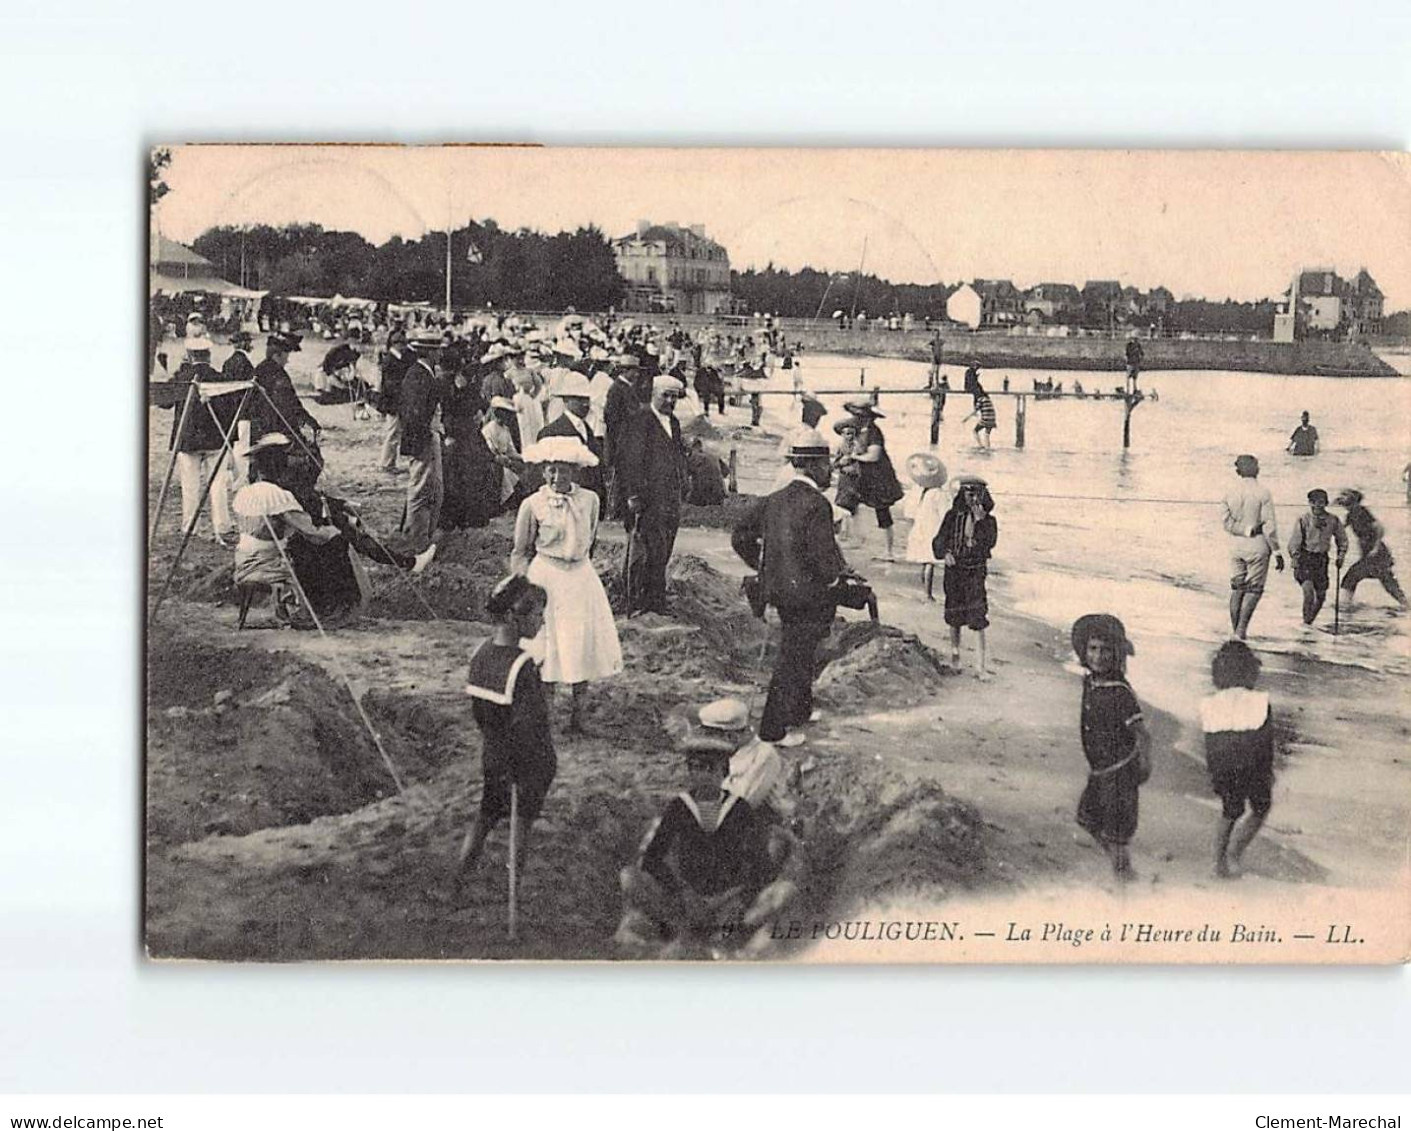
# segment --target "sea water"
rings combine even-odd
[[[998,423],[989,452],[976,447],[962,367],[944,366],[951,388],[937,449],[929,448],[930,400],[924,396],[887,396],[887,390],[924,388],[929,367],[923,362],[810,354],[803,359],[802,386],[824,393],[826,430],[861,386],[880,389],[888,451],[904,485],[907,455],[933,449],[953,476],[969,472],[985,477],[995,498],[1000,537],[993,562],[992,616],[1002,616],[1004,604],[1064,631],[1083,613],[1103,610],[1122,617],[1138,650],[1128,673],[1144,700],[1172,712],[1190,729],[1200,697],[1209,693],[1209,657],[1228,636],[1229,565],[1220,498],[1235,481],[1234,458],[1247,451],[1261,460],[1260,482],[1273,492],[1283,548],[1312,488],[1357,487],[1385,529],[1403,587],[1411,580],[1411,515],[1401,477],[1411,453],[1411,380],[1347,379],[1201,371],[1146,373],[1139,386],[1160,396],[1135,407],[1130,449],[1122,449],[1123,403],[1115,400],[1028,400],[1025,448],[1015,447],[1015,398],[995,396]],[[1289,568],[1271,572],[1249,636],[1270,677],[1296,692],[1302,770],[1338,762],[1337,800],[1389,834],[1387,867],[1405,852],[1408,783],[1394,754],[1406,744],[1411,644],[1408,620],[1375,580],[1360,584],[1354,611],[1341,610],[1337,635],[1333,635],[1335,580],[1315,629],[1301,624],[1301,592]],[[1029,392],[1036,377],[1109,394],[1123,382],[1124,373],[990,369],[981,374],[987,391]],[[1302,459],[1285,453],[1289,438],[1305,409],[1320,435],[1320,454]],[[768,396],[766,424],[798,419],[793,401]],[[1347,776],[1347,762],[1365,753],[1388,772]],[[766,387],[791,389],[796,374],[777,369]],[[1186,733],[1187,752],[1198,756],[1199,733]],[[861,511],[859,527],[870,534],[870,512]],[[1328,798],[1311,785],[1303,797]],[[1360,553],[1353,537],[1346,564]]]

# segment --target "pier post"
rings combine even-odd
[[[938,446],[939,442],[941,419],[941,400],[939,394],[933,390],[931,394],[931,407],[929,437],[929,442],[932,447]]]
[[[1123,425],[1123,449],[1130,449],[1131,429],[1130,425],[1133,407],[1135,402],[1133,397],[1129,393],[1125,398],[1124,416]]]
[[[729,451],[728,462],[728,473],[727,482],[729,494],[738,494],[737,466],[738,454],[736,447],[732,446]]]
[[[1025,434],[1027,410],[1027,397],[1023,394],[1016,396],[1015,436],[1015,447],[1021,449],[1025,448]]]
[[[866,373],[865,367],[860,368],[859,383],[859,389],[865,389]]]

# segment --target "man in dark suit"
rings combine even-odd
[[[403,427],[399,411],[402,378],[414,360],[408,348],[405,331],[398,326],[388,334],[388,349],[381,362],[381,376],[377,406],[384,415],[385,427],[380,462],[382,470],[394,473],[402,439]]]
[[[443,386],[432,367],[441,339],[425,338],[414,341],[415,361],[405,370],[400,387],[398,413],[403,425],[400,453],[409,457],[409,477],[403,523],[414,545],[423,550],[431,544],[439,524],[444,497],[441,438],[437,416]],[[457,361],[448,351],[441,351],[439,362],[450,382]]]
[[[742,518],[731,535],[732,548],[750,566],[759,571],[764,601],[778,610],[782,626],[781,643],[759,729],[760,740],[793,747],[805,741],[801,728],[810,720],[815,657],[818,647],[828,634],[837,608],[832,588],[848,568],[834,536],[832,506],[821,493],[831,482],[830,450],[825,439],[815,430],[807,427],[793,435],[788,455],[795,474],[788,484],[759,502]]]
[[[310,495],[322,469],[323,463],[319,449],[320,423],[303,405],[285,368],[291,353],[301,351],[302,336],[289,333],[271,333],[267,341],[266,357],[255,369],[253,378],[258,388],[248,402],[251,442],[273,431],[288,435],[292,442],[285,486],[300,499]]]
[[[629,420],[617,470],[622,482],[622,494],[635,541],[633,571],[641,580],[629,579],[633,609],[666,613],[666,573],[679,525],[681,504],[687,482],[685,453],[679,421],[674,416],[675,405],[686,389],[678,380],[662,374],[653,379],[651,403]]]
[[[564,412],[539,430],[536,440],[552,436],[565,436],[581,440],[599,460],[596,467],[578,467],[575,478],[579,485],[599,495],[600,501],[600,513],[606,513],[606,491],[602,468],[604,457],[604,442],[594,433],[587,418],[591,408],[590,383],[582,374],[570,371],[560,380],[556,394],[563,403]],[[526,490],[536,490],[542,481],[542,465],[532,464],[526,467]]]
[[[249,381],[254,379],[255,367],[248,354],[254,344],[251,332],[240,330],[231,334],[230,339],[233,351],[223,364],[219,378],[224,382]],[[235,482],[244,481],[248,474],[247,461],[240,454],[250,443],[250,424],[246,418],[238,424],[238,441],[234,448],[235,454],[231,469]],[[253,398],[259,398],[259,393],[252,393]]]
[[[606,396],[603,409],[605,469],[609,495],[608,517],[621,518],[625,509],[625,500],[616,470],[624,447],[629,421],[645,406],[646,400],[641,394],[634,378],[638,372],[637,359],[629,354],[618,359],[613,371],[613,384]]]

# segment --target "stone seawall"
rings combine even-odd
[[[1218,370],[1343,377],[1396,377],[1397,371],[1361,344],[1312,341],[1296,342],[1154,339],[1142,341],[1144,371]],[[1055,338],[955,333],[944,335],[946,364],[977,364],[984,368],[1125,371],[1124,341],[1095,338]],[[924,331],[840,331],[830,328],[786,330],[789,342],[803,341],[805,351],[929,360],[929,334]]]

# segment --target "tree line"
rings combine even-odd
[[[380,301],[425,301],[439,306],[445,298],[446,232],[434,232],[410,241],[396,235],[377,247],[356,232],[327,230],[314,223],[281,226],[215,227],[199,235],[192,245],[228,281],[285,295],[362,297]],[[621,305],[626,286],[618,272],[610,239],[594,225],[552,235],[525,228],[505,232],[492,219],[458,228],[451,233],[452,303],[459,307],[494,305],[498,309],[603,311]],[[787,318],[828,319],[834,310],[878,316],[911,314],[915,320],[943,320],[947,296],[960,284],[897,284],[873,274],[825,272],[809,267],[792,272],[772,265],[731,272],[732,301],[737,311],[774,313]],[[1270,334],[1276,303],[1190,300],[1172,302],[1159,320],[1163,332]],[[1075,324],[1108,327],[1106,315],[1075,318]],[[152,192],[161,193],[162,162],[153,162]],[[1144,326],[1158,320],[1146,314],[1119,321]]]
[[[446,281],[447,233],[436,231],[410,241],[396,235],[377,247],[356,232],[327,230],[314,223],[280,226],[216,227],[203,232],[191,246],[212,263],[219,276],[230,282],[283,295],[331,297],[337,294],[391,302],[444,302]],[[470,224],[450,232],[452,304],[459,307],[493,305],[499,308],[527,310],[603,310],[620,303],[624,289],[609,240],[593,226],[551,235],[528,229],[509,232],[489,220]]]

